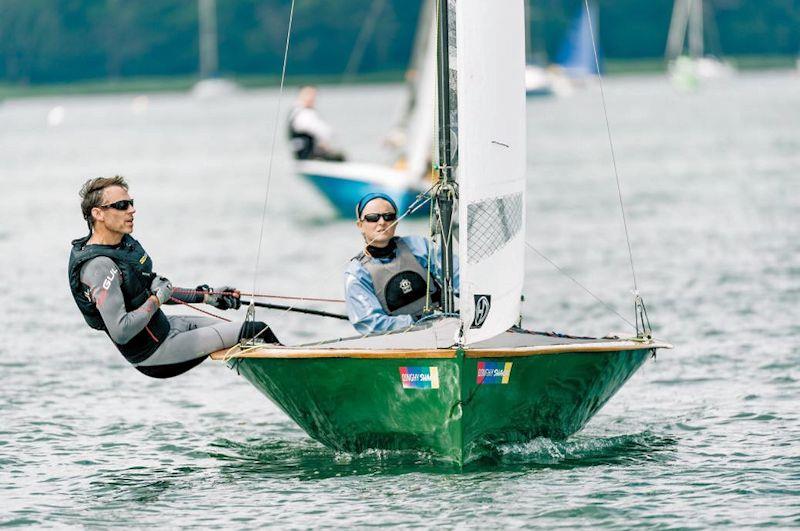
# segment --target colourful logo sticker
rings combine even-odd
[[[439,378],[438,367],[400,367],[399,369],[403,388],[410,389],[439,389]]]
[[[477,369],[477,384],[495,384],[508,384],[510,377],[512,366],[512,362],[478,362]]]

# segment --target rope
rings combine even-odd
[[[550,264],[559,272],[568,278],[585,291],[598,302],[608,310],[616,315],[626,323],[638,331],[638,327],[632,323],[609,304],[604,301],[571,275],[565,271],[554,262],[542,253],[532,245],[526,241],[525,243],[527,247],[533,251]]]
[[[344,303],[344,299],[338,299],[315,297],[292,296],[268,294],[254,294],[241,292],[241,296],[246,296],[260,298],[266,298],[286,300],[307,301],[316,302]]]
[[[269,294],[257,294],[239,291],[239,295],[248,297],[277,299],[316,302],[344,303],[344,299],[338,299],[315,297],[293,296]],[[175,288],[172,292],[183,294],[206,294],[206,291],[180,288]],[[212,293],[219,295],[234,295],[237,293],[230,291],[215,291]]]
[[[616,181],[618,196],[627,245],[634,289],[634,293],[638,296],[638,287],[628,226],[624,206],[620,180],[619,176],[611,130],[607,109],[603,80],[600,74],[600,67],[599,58],[594,31],[589,0],[584,0],[590,32],[596,69],[597,69],[601,98],[611,155],[613,169]]]
[[[426,291],[425,304],[423,313],[427,314],[431,312],[431,296],[430,289],[432,276],[431,273],[431,265],[432,261],[430,258],[435,250],[433,247],[435,247],[433,240],[431,238],[430,245],[426,241],[426,246],[428,250],[429,259],[427,260],[426,275]],[[434,215],[433,208],[429,208],[429,232],[433,235],[434,227]]]
[[[189,303],[180,300],[174,297],[170,297],[170,300],[174,302],[179,303],[199,312],[224,321],[228,322],[232,322],[231,320],[224,317],[202,309]]]
[[[252,293],[257,293],[256,285],[258,276],[260,258],[262,247],[265,224],[268,202],[272,172],[274,157],[278,132],[278,123],[280,119],[281,107],[283,96],[290,40],[291,35],[295,5],[295,0],[292,0],[290,8],[289,19],[285,44],[278,99],[269,159],[265,195],[263,205],[258,248],[255,262]]]

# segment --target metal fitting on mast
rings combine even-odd
[[[637,289],[634,292],[635,319],[636,327],[636,334],[638,338],[647,339],[647,340],[652,339],[652,329],[644,302]]]

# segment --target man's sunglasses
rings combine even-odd
[[[397,214],[392,212],[388,213],[375,213],[365,214],[362,218],[362,220],[372,223],[378,222],[381,217],[387,222],[391,222],[397,220]]]
[[[129,207],[134,207],[134,199],[128,199],[126,200],[122,200],[111,203],[106,205],[102,205],[97,208],[110,208],[121,211],[127,211]]]

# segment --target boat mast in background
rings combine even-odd
[[[525,56],[526,60],[525,87],[527,96],[548,96],[554,94],[557,83],[556,74],[547,68],[548,60],[543,36],[542,17],[540,11],[533,5],[531,0],[526,0],[524,4],[525,16]],[[537,26],[535,32],[532,27],[534,23]]]
[[[216,76],[218,73],[218,53],[217,30],[216,0],[199,0],[199,33],[200,77],[206,79]]]
[[[199,71],[200,79],[192,89],[192,94],[199,99],[211,98],[229,94],[237,90],[237,85],[232,81],[219,77],[218,42],[216,0],[198,0],[198,24],[199,46]]]
[[[384,9],[387,0],[373,0],[369,13],[367,14],[357,37],[343,74],[342,81],[344,83],[352,82],[360,67],[365,50],[375,31],[376,24]]]

